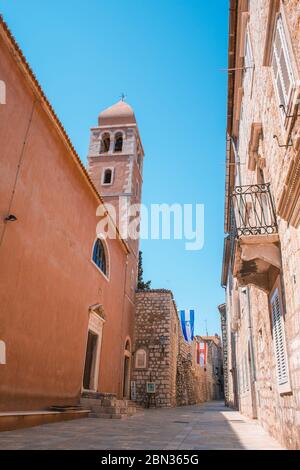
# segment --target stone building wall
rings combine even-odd
[[[214,336],[205,336],[197,337],[197,339],[206,343],[206,363],[203,369],[205,373],[206,386],[207,400],[219,400],[224,399],[223,359],[221,339],[217,334]]]
[[[177,394],[176,399],[178,407],[179,406],[197,403],[194,393],[193,385],[194,379],[192,371],[192,367],[193,363],[192,358],[192,349],[190,344],[184,341],[184,339],[181,334],[178,339],[179,343],[179,348],[177,362],[177,371],[176,384]]]
[[[140,291],[136,293],[135,353],[138,349],[144,348],[147,352],[147,367],[140,369],[136,367],[136,359],[135,354],[133,367],[132,380],[136,382],[136,401],[143,406],[147,406],[148,402],[146,387],[146,382],[155,382],[156,386],[155,400],[153,397],[151,404],[160,407],[169,407],[175,405],[176,389],[177,340],[179,328],[176,320],[177,314],[171,291],[163,290],[153,290],[149,291]]]
[[[228,406],[229,401],[228,378],[228,341],[227,337],[226,316],[226,304],[222,304],[218,306],[218,308],[220,313],[221,319],[222,342],[223,346],[223,377],[224,393],[225,405]]]
[[[297,218],[297,207],[299,207],[299,187],[300,155],[300,132],[299,119],[283,120],[279,106],[280,102],[275,89],[272,68],[265,63],[265,47],[268,35],[272,39],[272,32],[268,26],[272,7],[276,22],[277,15],[281,15],[289,55],[296,83],[295,101],[300,95],[299,85],[300,71],[300,19],[299,0],[276,1],[254,0],[250,2],[240,1],[234,2],[238,8],[242,6],[248,14],[247,25],[252,49],[254,69],[247,70],[241,83],[242,95],[241,105],[234,101],[232,116],[238,116],[237,149],[240,163],[236,169],[236,185],[254,185],[259,183],[258,174],[261,169],[265,182],[269,182],[274,200],[278,229],[281,264],[278,282],[281,287],[286,351],[289,371],[289,390],[283,391],[278,385],[269,298],[271,292],[264,291],[254,285],[248,285],[247,289],[237,288],[239,306],[235,322],[228,325],[227,338],[234,336],[237,340],[235,359],[237,363],[239,407],[242,412],[251,417],[257,417],[265,428],[286,447],[296,449],[300,448],[300,343],[299,339],[300,327],[300,227]],[[256,152],[256,167],[253,171],[249,165],[251,133],[252,123],[260,123],[262,128]],[[227,314],[233,315],[234,291],[231,285],[229,272],[227,287],[227,299],[226,304]],[[289,203],[293,210],[293,216],[287,216],[283,209],[290,191],[295,199]],[[242,43],[242,16],[238,12],[237,45]],[[230,390],[230,372],[226,390]],[[291,137],[292,145],[285,146]],[[296,106],[290,112],[299,112]],[[233,342],[229,341],[231,350]]]
[[[300,290],[298,286],[300,282],[300,228],[289,226],[287,222],[278,216],[278,228],[281,248],[282,264],[281,280],[285,298],[285,330],[291,386],[291,392],[283,395],[278,391],[274,350],[267,294],[255,287],[250,287],[250,306],[253,323],[256,375],[255,388],[255,396],[251,396],[251,391],[248,386],[250,371],[245,371],[248,377],[241,400],[241,410],[249,416],[256,413],[264,427],[283,443],[291,448],[300,447],[300,428],[299,424],[300,408],[300,344],[299,340],[300,326]],[[246,163],[247,149],[251,123],[256,120],[262,122],[263,134],[259,149],[261,155],[265,160],[264,176],[266,181],[270,182],[277,211],[291,160],[295,155],[295,146],[281,149],[272,135],[277,134],[282,142],[287,137],[282,129],[279,104],[274,88],[271,67],[261,67],[264,42],[268,10],[264,1],[257,0],[251,3],[249,18],[249,28],[251,36],[255,67],[252,94],[244,92],[243,115],[249,118],[243,126],[245,134],[245,148],[241,147],[240,153]],[[300,20],[299,1],[285,1],[280,7],[285,22],[287,39],[291,41],[291,53],[296,64],[299,80],[300,62]],[[248,353],[246,320],[243,316],[246,308],[243,294],[240,294],[241,302],[241,324],[239,332],[239,346],[238,357],[240,368],[243,359]],[[255,172],[248,171],[247,165],[241,165],[242,184],[257,182]],[[292,133],[294,144],[299,138],[300,125],[296,123]]]
[[[214,374],[214,368],[212,362],[212,354],[208,357],[207,367],[200,367],[196,359],[196,337],[192,343],[187,343],[183,337],[175,303],[171,291],[160,289],[161,290],[138,291],[136,295],[136,318],[132,381],[135,382],[136,392],[136,401],[143,406],[165,407],[190,405],[218,398],[215,392],[217,378]],[[143,348],[147,353],[147,363],[145,368],[138,368],[136,358],[138,353]],[[156,395],[149,400],[146,390],[146,382],[156,382]]]
[[[192,343],[185,342],[183,336],[179,335],[179,352],[177,362],[177,379],[176,383],[177,387],[177,406],[190,405],[207,401],[215,400],[220,398],[214,393],[216,384],[216,378],[213,372],[212,355],[208,354],[206,366],[202,367],[196,362],[196,344],[198,340],[197,336]]]

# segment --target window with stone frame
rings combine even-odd
[[[106,168],[103,170],[102,179],[102,185],[111,185],[113,181],[113,168]]]
[[[286,35],[281,15],[277,18],[272,46],[272,50],[271,63],[272,67],[274,84],[279,104],[284,106],[286,110],[289,106],[293,90],[295,85],[295,81],[289,52],[286,37]],[[284,117],[284,110],[281,108],[283,119]]]
[[[137,350],[135,356],[135,368],[140,369],[145,369],[147,366],[147,353],[145,349],[141,348]]]

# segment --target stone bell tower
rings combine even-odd
[[[88,160],[88,172],[95,186],[102,197],[105,203],[113,204],[116,210],[117,218],[117,223],[119,218],[119,207],[120,200],[125,201],[129,204],[137,204],[141,202],[142,179],[142,174],[144,153],[136,120],[133,110],[125,101],[121,100],[100,113],[98,120],[98,127],[92,128],[91,133]],[[139,240],[131,240],[130,238],[126,240],[130,248],[131,252],[128,258],[129,283],[134,290],[136,286]]]

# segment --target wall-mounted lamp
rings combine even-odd
[[[11,214],[7,215],[4,219],[4,222],[12,222],[17,221],[17,217],[13,214]]]

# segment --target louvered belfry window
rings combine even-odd
[[[272,55],[272,66],[275,84],[279,101],[286,108],[288,107],[291,95],[294,85],[294,79],[291,62],[287,45],[283,24],[281,15],[279,16],[276,23],[276,28],[273,42]]]
[[[273,295],[271,299],[272,325],[273,335],[273,339],[275,351],[275,357],[277,373],[278,385],[285,385],[288,381],[288,369],[286,349],[284,329],[284,324],[283,317],[281,309],[281,305],[278,288],[276,288]]]

